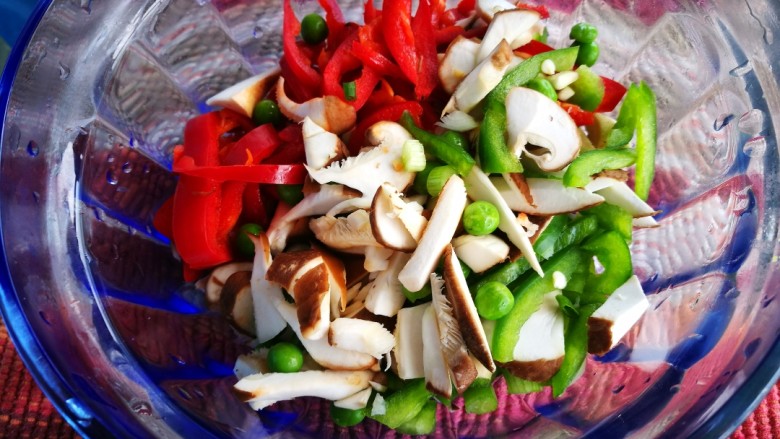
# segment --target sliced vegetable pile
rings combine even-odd
[[[189,120],[182,145],[174,150],[173,170],[180,175],[175,194],[158,212],[154,225],[172,240],[189,280],[199,280],[211,305],[225,313],[238,329],[257,338],[257,350],[238,359],[236,392],[256,410],[295,397],[314,396],[331,400],[334,423],[354,426],[367,416],[404,433],[421,434],[433,431],[437,402],[449,406],[461,394],[468,413],[488,413],[497,407],[492,381],[503,376],[511,393],[534,392],[549,386],[557,397],[578,377],[587,353],[604,354],[617,344],[649,306],[633,268],[628,245],[635,227],[654,227],[656,211],[645,202],[653,180],[656,134],[655,96],[643,82],[627,88],[590,70],[599,56],[596,27],[581,22],[571,29],[572,46],[556,50],[545,44],[547,9],[497,0],[464,1],[450,10],[439,0],[422,0],[413,15],[410,0],[386,0],[381,11],[367,1],[362,25],[346,22],[335,0],[320,0],[325,16],[309,15],[298,21],[288,0],[284,1],[283,54],[278,68],[248,79],[214,96],[208,104],[225,108]],[[607,116],[621,103],[616,119]]]

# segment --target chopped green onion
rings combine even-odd
[[[427,188],[427,180],[430,173],[433,169],[439,166],[442,166],[442,163],[434,161],[427,160],[425,168],[417,173],[414,180],[413,185],[414,190],[419,194],[424,195],[428,195]]]
[[[456,174],[456,172],[450,165],[442,165],[444,166],[439,166],[431,170],[426,181],[426,187],[427,191],[430,195],[435,197],[440,194],[444,186],[451,176]]]
[[[350,81],[352,82],[347,82],[343,84],[343,89],[346,101],[354,101],[356,98],[356,85],[355,81]]]
[[[423,143],[415,139],[411,139],[404,142],[402,149],[402,161],[405,171],[410,172],[418,172],[423,171],[426,167],[426,160]]]

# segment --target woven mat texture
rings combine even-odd
[[[79,437],[62,418],[43,394],[24,367],[11,342],[4,326],[0,323],[0,438],[75,438]],[[732,435],[730,439],[761,439],[780,438],[780,385],[773,388],[765,400]]]

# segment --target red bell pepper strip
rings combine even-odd
[[[524,53],[532,56],[552,51],[554,49],[548,45],[543,43],[536,40],[531,40],[530,42],[514,50],[517,53]]]
[[[293,124],[283,129],[279,133],[279,138],[285,143],[277,149],[276,152],[267,158],[263,163],[270,164],[278,164],[303,163],[305,160],[305,152],[302,133],[301,126],[297,124]]]
[[[354,44],[358,42],[358,31],[356,29],[346,37],[342,43],[334,53],[324,72],[324,94],[336,96],[346,101],[343,88],[343,78],[344,74],[360,65],[359,59],[352,55],[352,48]],[[368,99],[379,81],[380,77],[373,69],[363,66],[361,74],[355,81],[356,89],[356,98],[348,102],[356,109],[360,109]]]
[[[400,119],[404,112],[409,112],[412,116],[416,123],[420,124],[420,117],[423,111],[422,107],[418,102],[406,101],[388,105],[361,119],[352,134],[348,147],[351,155],[356,155],[365,144],[365,134],[366,130],[376,123],[382,121],[391,121],[396,122]]]
[[[224,156],[220,162],[224,165],[255,165],[260,163],[277,149],[281,142],[272,124],[265,124],[258,127],[246,134],[239,140],[229,147],[224,149]]]
[[[559,105],[571,116],[577,126],[585,126],[593,124],[595,122],[595,118],[594,113],[584,110],[576,105],[564,102],[559,102]]]
[[[455,8],[463,17],[468,16],[472,12],[473,12],[476,6],[476,0],[461,0]]]
[[[417,84],[418,57],[415,44],[415,38],[411,26],[411,0],[388,0],[384,2],[382,27],[383,35],[388,48],[390,52],[404,74],[413,84]]]
[[[229,249],[227,234],[220,231],[221,220],[219,212],[222,206],[222,184],[214,180],[186,175],[180,175],[174,196],[173,229],[173,240],[182,259],[189,267],[196,269],[205,268],[229,261],[232,257]],[[184,133],[184,144],[179,155],[185,154],[194,166],[214,167],[219,165],[218,155],[219,137],[225,132],[224,119],[219,112],[212,112],[193,118],[187,123]]]
[[[433,25],[433,9],[431,4],[431,0],[420,0],[416,14],[411,23],[418,59],[417,81],[415,84],[415,93],[418,100],[426,99],[431,93],[438,83],[438,64],[437,49]]]
[[[351,54],[361,61],[363,65],[369,67],[377,73],[383,76],[403,77],[403,74],[398,66],[378,51],[366,44],[364,44],[359,41],[355,41],[352,46]]]
[[[319,3],[325,12],[325,17],[328,28],[328,36],[327,40],[330,47],[337,47],[343,41],[344,35],[345,21],[344,16],[338,4],[335,0],[319,0]]]
[[[243,193],[247,184],[240,181],[228,181],[222,184],[221,191],[221,203],[219,213],[219,226],[218,230],[219,236],[228,236],[237,223],[242,211]]]
[[[376,18],[380,16],[381,11],[377,11],[374,4],[374,0],[366,0],[364,3],[364,23],[369,23]]]
[[[156,212],[153,218],[153,226],[157,231],[168,239],[172,239],[173,235],[173,215],[174,197],[170,197],[164,202]]]
[[[303,53],[296,43],[295,37],[300,33],[300,24],[295,15],[291,5],[290,0],[283,0],[283,30],[282,39],[284,56],[293,77],[286,77],[288,82],[298,81],[304,86],[316,91],[320,89],[322,79],[320,74],[311,66],[311,62]]]
[[[534,5],[523,3],[519,3],[516,5],[517,9],[534,11],[540,14],[541,18],[544,19],[549,18],[550,15],[548,9],[543,5]]]
[[[601,102],[594,112],[610,112],[614,110],[617,105],[623,98],[627,90],[623,85],[609,78],[601,76],[604,86],[604,96]]]
[[[319,90],[315,90],[307,87],[302,83],[294,79],[296,78],[286,58],[282,56],[280,63],[281,76],[285,78],[285,91],[288,97],[289,97],[296,102],[304,102],[316,97],[318,96],[314,93],[319,93]],[[327,52],[325,51],[321,51],[322,56],[326,56]]]
[[[434,35],[435,41],[437,46],[445,45],[449,45],[457,36],[462,35],[466,32],[466,29],[458,25],[453,24],[436,30],[434,31]]]
[[[272,164],[213,166],[193,166],[186,155],[179,162],[174,164],[174,171],[184,176],[189,176],[212,180],[219,182],[237,182],[271,184],[302,184],[307,174],[305,167],[301,163],[291,164]]]
[[[243,209],[241,215],[243,222],[250,222],[259,224],[266,229],[269,221],[268,212],[266,209],[266,201],[264,199],[260,190],[260,185],[255,183],[247,183],[242,196],[242,201]]]

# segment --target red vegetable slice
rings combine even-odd
[[[540,14],[541,18],[544,19],[549,18],[550,15],[548,9],[543,5],[535,5],[524,3],[519,3],[515,6],[519,9],[534,11]]]
[[[240,139],[232,145],[224,150],[225,154],[221,161],[222,165],[247,165],[258,164],[273,153],[281,143],[276,131],[271,124],[266,124],[258,127],[246,134]]]
[[[325,17],[328,28],[328,44],[332,47],[336,47],[342,42],[344,37],[345,19],[340,7],[336,0],[318,0],[325,13]]]
[[[365,134],[366,130],[376,123],[382,121],[391,121],[396,122],[400,119],[402,114],[407,110],[413,117],[418,125],[423,109],[419,102],[407,101],[388,105],[361,119],[352,134],[348,147],[351,155],[356,155],[365,144]]]
[[[413,84],[417,84],[417,79],[418,57],[416,51],[415,40],[411,25],[411,0],[388,0],[384,2],[382,28],[385,41],[390,52],[404,74]]]
[[[171,197],[165,201],[156,212],[153,218],[153,226],[158,232],[169,239],[172,239],[173,235],[173,215],[174,197]]]
[[[189,176],[221,182],[236,182],[270,184],[302,184],[307,174],[305,167],[300,163],[294,164],[264,164],[245,166],[245,165],[211,166],[201,167],[182,164],[178,167],[174,167],[174,171],[184,176]]]
[[[559,105],[571,116],[574,121],[576,125],[581,126],[591,125],[595,122],[595,118],[594,113],[584,110],[580,107],[574,104],[567,103],[563,102],[559,102]]]
[[[594,112],[612,112],[618,104],[623,98],[627,90],[623,85],[609,78],[601,76],[605,89],[603,99]]]
[[[533,56],[554,50],[552,47],[536,40],[531,40],[530,42],[520,47],[515,50],[516,53],[524,53]]]
[[[283,0],[283,30],[282,39],[284,56],[288,66],[291,77],[285,77],[286,82],[291,82],[298,81],[304,86],[310,88],[316,93],[320,88],[322,80],[321,76],[311,65],[310,59],[306,57],[296,43],[296,38],[300,31],[300,24],[295,15],[291,5],[290,0]]]
[[[418,99],[424,99],[429,96],[438,83],[438,62],[436,42],[433,26],[433,10],[430,0],[420,0],[417,12],[411,24],[415,42],[419,65],[417,73],[417,81],[415,84],[415,94]]]

